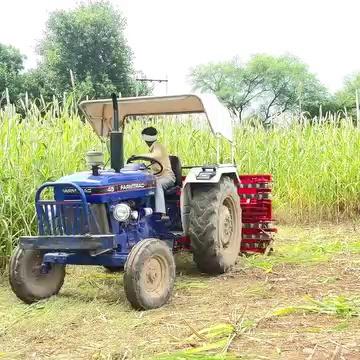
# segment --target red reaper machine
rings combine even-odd
[[[169,157],[176,180],[174,187],[165,191],[167,216],[161,217],[153,212],[156,178],[150,167],[157,160],[141,156],[132,156],[124,165],[123,136],[127,121],[134,121],[138,115],[142,118],[148,115],[203,113],[219,145],[221,136],[233,143],[232,122],[228,112],[213,95],[186,95],[155,97],[116,98],[114,94],[110,100],[83,101],[79,107],[99,137],[110,137],[111,169],[103,168],[103,153],[92,151],[87,154],[86,159],[90,170],[63,177],[54,182],[44,184],[36,191],[35,202],[38,224],[38,235],[22,237],[10,260],[10,284],[16,295],[28,304],[57,294],[63,285],[66,265],[99,265],[111,270],[124,269],[124,290],[127,298],[133,307],[139,309],[150,309],[162,306],[170,299],[175,277],[175,265],[173,253],[181,248],[192,251],[194,261],[201,272],[219,274],[228,271],[235,263],[240,252],[265,252],[271,247],[272,235],[276,230],[271,226],[271,177],[267,175],[249,175],[239,176],[233,160],[230,164],[220,164],[220,146],[217,146],[217,163],[212,165],[182,166],[179,157],[173,155]],[[183,177],[182,170],[187,168],[188,174]]]

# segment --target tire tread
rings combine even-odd
[[[212,185],[205,185],[195,184],[193,190],[193,194],[190,211],[190,222],[189,231],[194,260],[200,270],[206,273],[224,273],[234,264],[230,265],[222,258],[221,249],[217,240],[218,222],[218,211],[224,192],[228,193],[234,196],[238,197],[235,184],[230,177],[223,177],[219,183]],[[239,217],[241,223],[241,214],[240,205],[238,205]],[[240,244],[241,232],[239,235],[239,250]]]

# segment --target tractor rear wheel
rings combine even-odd
[[[168,301],[171,295],[174,284],[175,276],[175,264],[173,255],[169,247],[164,242],[157,239],[144,239],[135,245],[132,249],[125,264],[124,273],[124,288],[127,299],[135,309],[144,310],[156,308],[160,307]]]
[[[193,193],[190,212],[190,222],[189,231],[194,260],[200,271],[211,274],[219,274],[228,271],[235,263],[240,250],[242,225],[241,220],[241,212],[240,201],[234,181],[228,177],[223,177],[218,184],[196,184],[193,189]]]
[[[28,304],[53,296],[59,292],[63,284],[65,276],[65,266],[60,264],[51,264],[49,269],[42,270],[43,252],[36,250],[25,250],[17,247],[14,251],[9,263],[9,281],[12,289],[18,298]]]

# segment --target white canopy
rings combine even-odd
[[[215,95],[209,94],[203,94],[199,95],[191,94],[186,95],[154,96],[118,98],[119,114],[119,120],[122,127],[124,127],[124,121],[127,116],[148,115],[176,114],[197,113],[204,113],[214,135],[220,135],[232,142],[233,138],[232,127],[232,120],[228,111],[219,101]],[[81,101],[80,107],[96,133],[100,136],[108,136],[112,128],[113,122],[113,111],[111,99],[102,99],[98,100]]]

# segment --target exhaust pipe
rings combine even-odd
[[[113,106],[113,128],[110,134],[110,150],[111,164],[111,168],[115,170],[115,172],[120,172],[120,169],[123,168],[124,164],[123,138],[123,134],[120,130],[119,121],[119,115],[117,97],[115,93],[112,93],[111,97]]]

